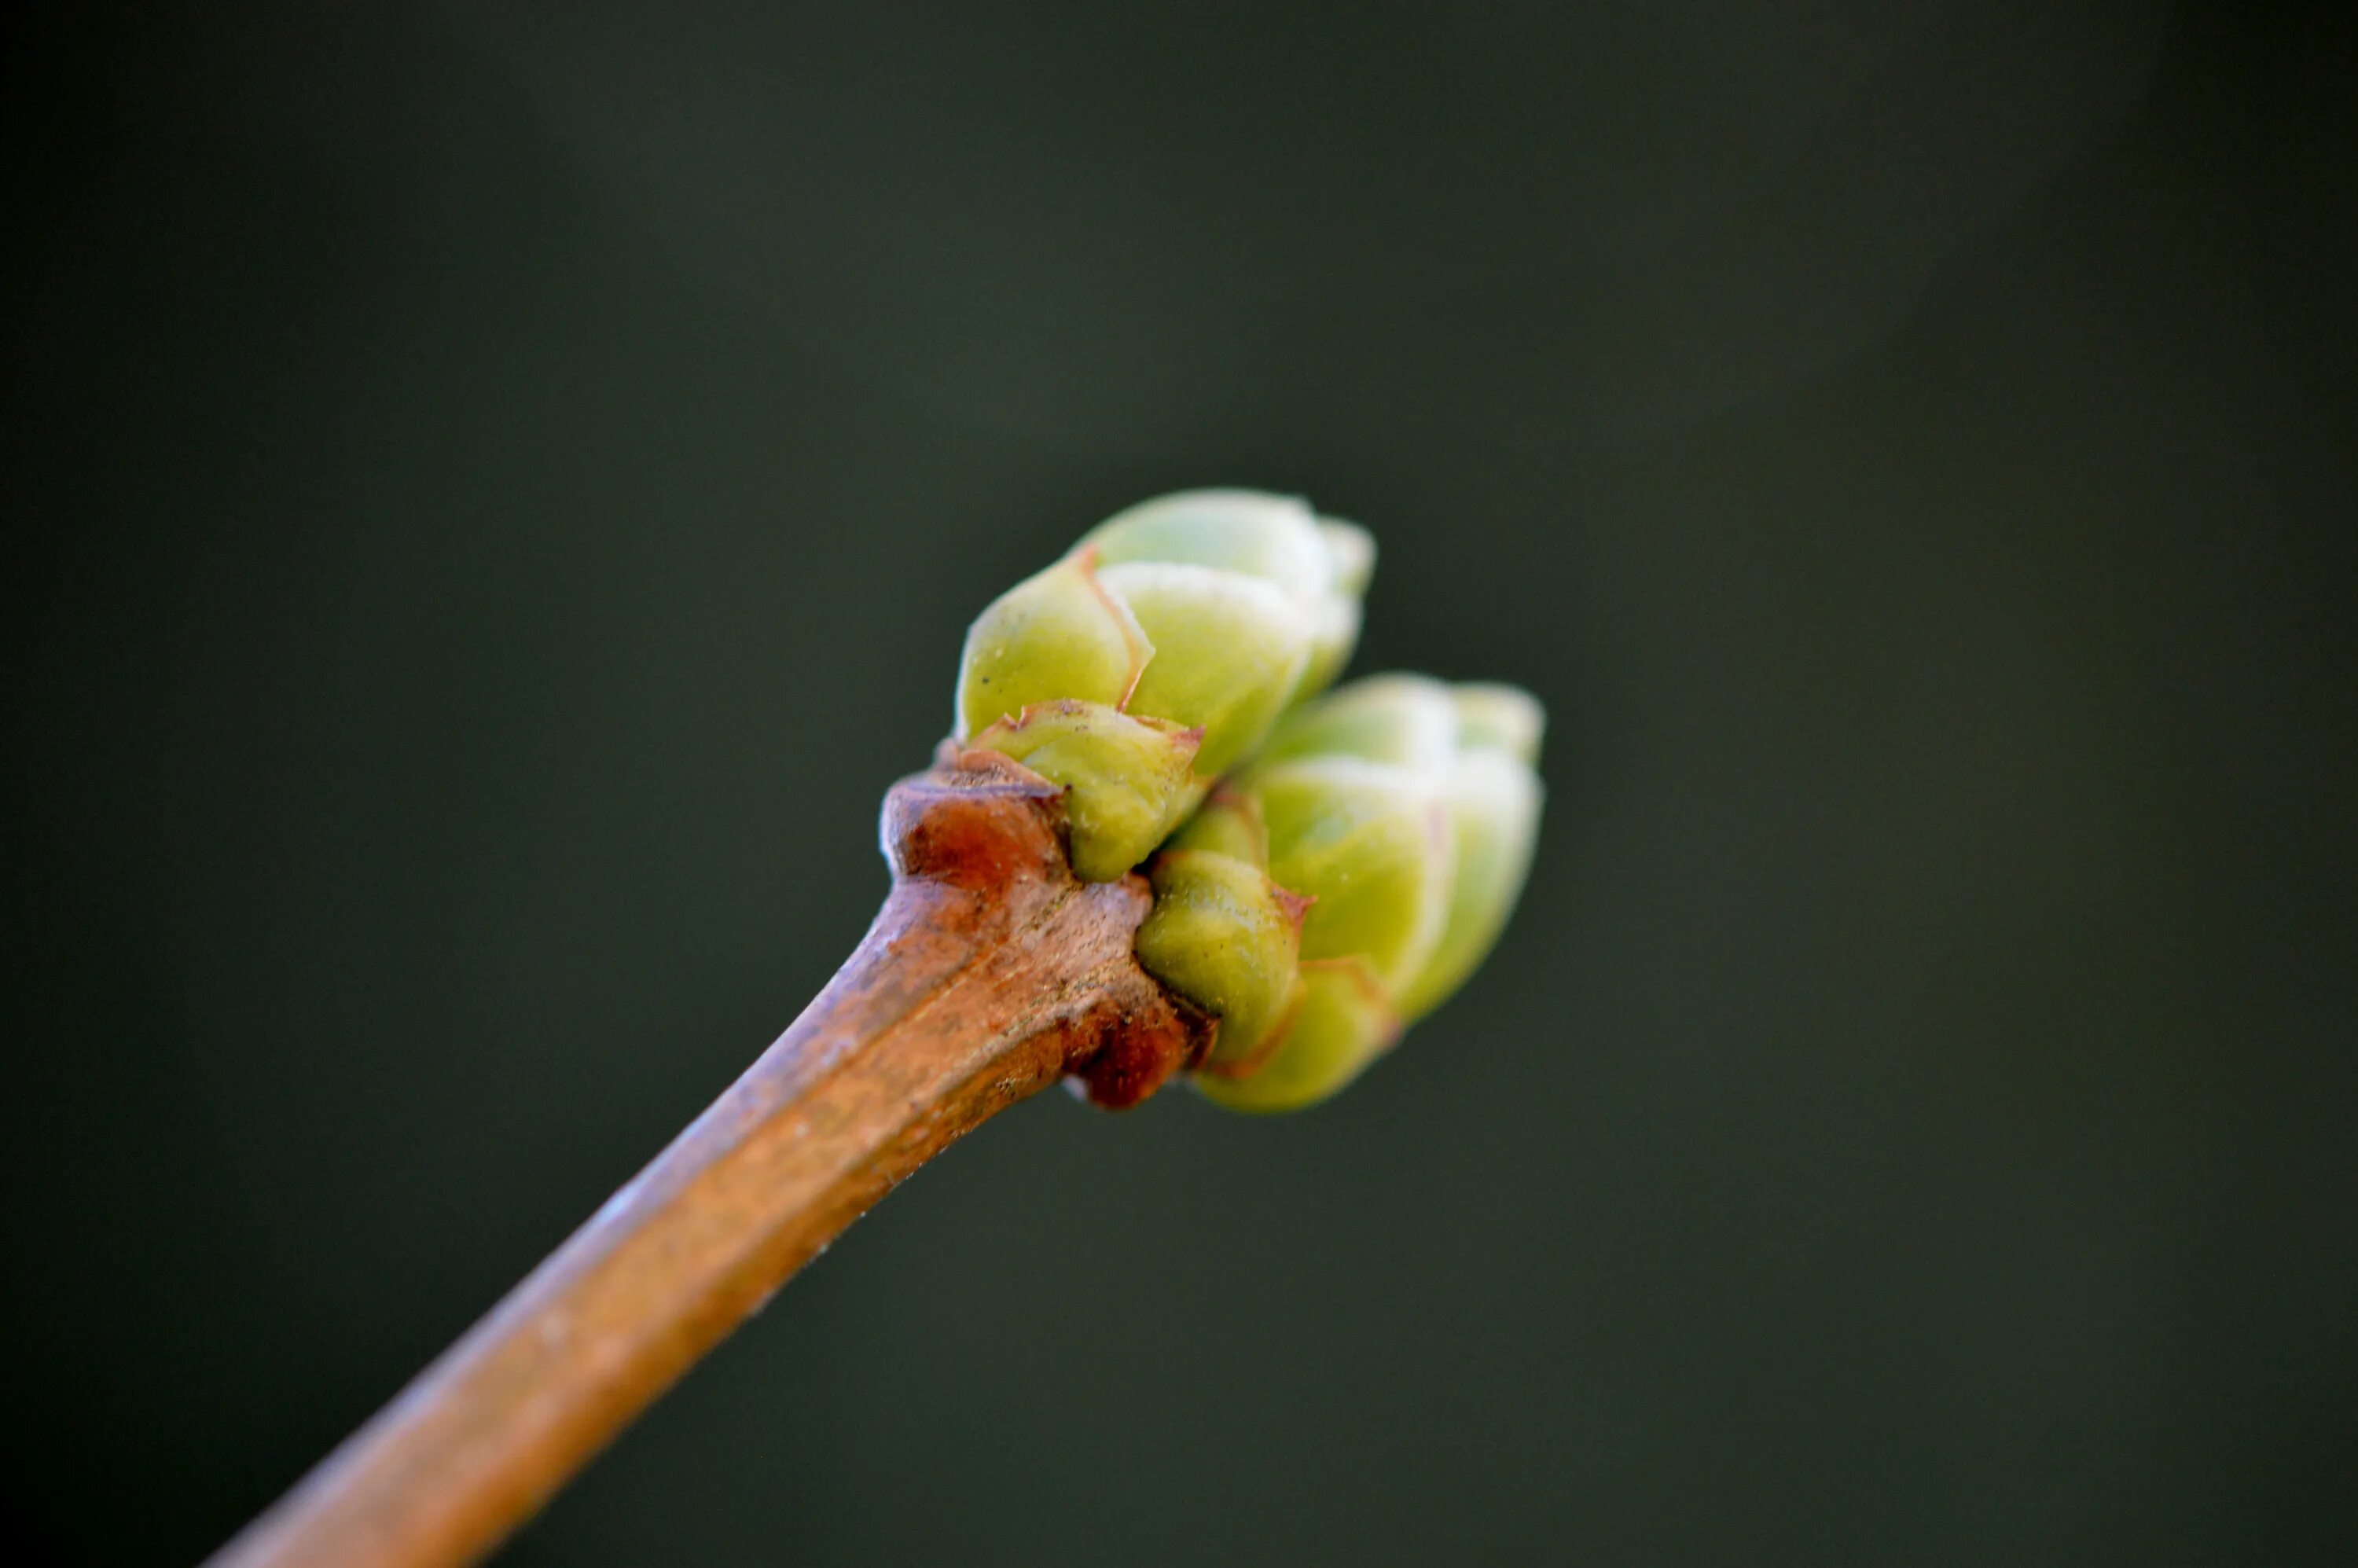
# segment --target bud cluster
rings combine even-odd
[[[1072,865],[1084,879],[1108,881],[1144,862],[1156,901],[1136,940],[1141,966],[1219,1021],[1197,1084],[1213,1099],[1242,1109],[1276,1110],[1308,1105],[1337,1090],[1464,980],[1497,939],[1528,871],[1541,795],[1533,767],[1542,720],[1538,704],[1514,688],[1384,676],[1316,697],[1350,655],[1374,550],[1367,534],[1290,499],[1241,491],[1199,491],[1148,501],[1094,528],[1065,557],[994,601],[968,634],[957,697],[960,743],[1002,753],[1065,788]]]

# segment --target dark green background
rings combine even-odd
[[[1361,664],[1522,681],[1550,704],[1550,818],[1526,909],[1480,979],[1347,1098],[1295,1120],[1232,1119],[1181,1093],[1118,1119],[1051,1097],[995,1124],[867,1221],[600,1463],[510,1552],[514,1563],[2302,1563],[2358,1561],[2358,852],[2351,719],[2358,498],[2358,28],[2335,6],[1809,4],[1136,8],[1095,2],[1019,11],[329,5],[59,9],[15,20],[5,85],[8,846],[5,1495],[21,1532],[63,1561],[186,1563],[228,1535],[559,1239],[783,1026],[858,936],[883,888],[872,810],[943,730],[963,622],[1101,514],[1161,488],[1231,481],[1303,490],[1382,540]]]

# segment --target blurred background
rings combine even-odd
[[[915,1563],[2303,1563],[2358,1561],[2358,760],[2350,712],[2358,656],[2358,24],[2328,5],[1648,3],[1568,6],[72,5],[17,12],[5,60],[5,424],[8,762],[4,1495],[15,1535],[52,1563],[192,1562],[272,1498],[579,1222],[784,1025],[857,939],[884,889],[873,809],[945,728],[965,620],[1105,513],[1164,488],[1234,482],[1297,491],[1377,530],[1383,550],[1359,665],[1516,679],[1549,703],[1551,812],[1527,907],[1485,974],[1350,1095],[1298,1119],[1232,1119],[1180,1092],[1116,1118],[1050,1096],[989,1127],[858,1227],[515,1540],[514,1564]]]

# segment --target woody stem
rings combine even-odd
[[[1140,878],[1087,885],[1072,877],[1059,835],[1058,791],[1014,764],[972,753],[894,789],[884,812],[895,887],[864,940],[823,992],[733,1086],[473,1328],[212,1560],[215,1568],[411,1568],[470,1563],[491,1550],[799,1268],[903,1179],[989,1117],[1072,1072],[1105,1104],[1141,1099],[1201,1046],[1201,1032],[1134,963],[1130,942],[1152,901]]]

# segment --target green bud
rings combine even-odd
[[[1339,1089],[1390,1045],[1403,1023],[1435,1006],[1463,982],[1495,942],[1528,872],[1541,800],[1531,765],[1543,719],[1536,703],[1510,687],[1446,686],[1420,676],[1390,676],[1357,682],[1286,717],[1260,756],[1174,839],[1252,860],[1262,855],[1275,882],[1312,901],[1301,933],[1302,1000],[1288,1020],[1240,1060],[1215,1054],[1197,1079],[1207,1097],[1241,1109],[1273,1110],[1303,1107]],[[1182,982],[1166,946],[1147,967],[1200,1001],[1218,933],[1209,923],[1190,931],[1194,966]]]
[[[1318,519],[1301,501],[1245,491],[1203,491],[1143,503],[1098,526],[1065,559],[1003,595],[975,622],[964,647],[957,699],[958,738],[1003,752],[1073,792],[1068,801],[1076,870],[1095,881],[1121,874],[1138,862],[1203,795],[1205,784],[1249,757],[1283,710],[1348,658],[1373,546],[1353,525]],[[1173,773],[1170,751],[1104,721],[1105,712],[1195,736],[1184,776]],[[1093,710],[1077,717],[1066,703]]]
[[[957,735],[968,745],[1000,752],[1065,788],[1072,863],[1083,879],[1108,881],[1147,860],[1155,902],[1136,939],[1139,960],[1152,974],[1219,1019],[1197,1080],[1208,1097],[1245,1110],[1293,1109],[1331,1095],[1390,1047],[1403,1025],[1451,995],[1493,946],[1529,873],[1542,793],[1533,769],[1544,719],[1536,702],[1514,688],[1389,675],[1312,699],[1350,656],[1375,548],[1365,531],[1283,496],[1219,489],[1167,495],[1127,510],[1090,531],[1069,556],[1001,596],[972,626],[960,665]]]
[[[1532,851],[1540,804],[1540,787],[1531,768],[1544,720],[1539,704],[1517,688],[1494,685],[1447,686],[1425,677],[1396,675],[1366,678],[1292,717],[1262,752],[1264,768],[1282,759],[1335,752],[1414,772],[1431,780],[1447,812],[1455,850],[1452,890],[1441,935],[1398,1000],[1404,1018],[1414,1020],[1457,989],[1495,943],[1520,893]]]

